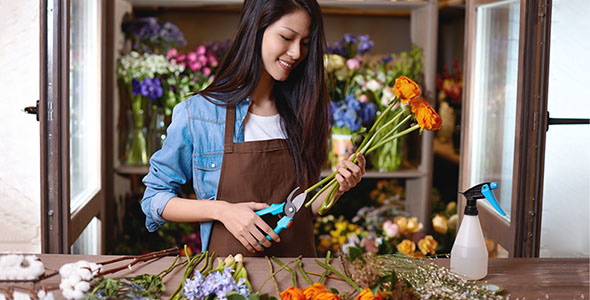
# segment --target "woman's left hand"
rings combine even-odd
[[[355,154],[353,154],[347,159],[343,160],[341,164],[337,169],[338,172],[335,177],[340,186],[338,192],[341,194],[349,190],[355,186],[360,182],[362,177],[365,173],[365,169],[366,163],[365,157],[359,153],[357,157],[357,161],[355,164],[351,161]]]

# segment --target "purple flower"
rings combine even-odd
[[[142,96],[146,96],[152,101],[153,101],[163,96],[163,90],[161,86],[161,81],[157,77],[153,79],[151,79],[146,77],[142,83],[140,85],[140,93]]]
[[[393,57],[390,55],[389,55],[385,57],[380,60],[384,63],[387,63],[391,61],[392,59],[393,61]]]
[[[132,95],[135,96],[136,96],[141,93],[141,82],[134,78],[132,78]]]
[[[357,40],[356,36],[349,34],[345,34],[342,40],[342,43],[347,44],[353,44],[357,42]]]
[[[368,122],[372,121],[376,113],[376,108],[375,104],[371,103],[361,103],[360,116],[363,124],[370,123]]]
[[[360,37],[359,35],[359,40],[358,51],[361,55],[366,53],[367,52],[374,46],[374,42],[370,40],[369,39],[369,35],[361,35]]]

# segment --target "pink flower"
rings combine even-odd
[[[211,73],[211,69],[207,67],[204,67],[202,71],[204,75],[209,76]]]
[[[188,52],[187,58],[190,64],[191,63],[197,61],[197,54],[194,52],[190,52],[189,54]]]
[[[353,59],[348,59],[346,62],[347,67],[352,70],[356,70],[357,69],[360,67],[360,61],[355,58],[351,58]]]
[[[200,55],[198,58],[198,60],[202,65],[206,65],[207,63],[207,59],[204,55]]]
[[[178,54],[178,50],[174,48],[172,48],[168,50],[166,57],[169,59],[175,58]]]
[[[359,102],[364,103],[368,102],[368,98],[365,94],[361,94],[359,97]]]
[[[392,222],[391,220],[388,220],[383,223],[383,230],[386,236],[389,237],[397,237],[399,234],[399,229],[398,225]]]
[[[378,249],[375,241],[369,238],[366,238],[366,237],[361,240],[360,245],[366,249],[366,251],[374,253],[378,253]]]
[[[206,52],[206,47],[202,45],[201,45],[197,47],[196,50],[197,54],[202,55],[204,55]]]
[[[207,58],[210,66],[214,68],[218,66],[219,62],[215,56],[211,55],[212,56],[208,56]]]
[[[193,71],[195,71],[200,70],[202,66],[200,62],[196,61],[192,62],[189,63],[189,68]]]

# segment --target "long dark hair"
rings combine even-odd
[[[294,164],[299,185],[307,186],[318,179],[321,167],[327,155],[327,140],[329,132],[328,101],[324,76],[323,55],[326,47],[321,10],[316,0],[246,0],[243,5],[239,26],[232,43],[210,86],[199,93],[206,98],[218,100],[213,103],[229,106],[235,105],[253,92],[259,82],[263,66],[261,54],[262,37],[266,28],[284,15],[299,9],[307,11],[311,19],[309,51],[305,59],[292,71],[287,80],[275,83],[273,90],[277,109],[281,117],[283,129],[288,136],[287,143]]]

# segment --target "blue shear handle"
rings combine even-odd
[[[288,225],[292,220],[293,219],[286,216],[282,218],[281,218],[277,224],[274,230],[274,232],[278,234],[284,229],[288,227]],[[270,241],[272,241],[272,238],[268,235],[265,237]]]
[[[273,204],[270,206],[264,209],[257,211],[256,212],[257,215],[261,216],[269,213],[273,215],[276,215],[283,212],[284,208],[285,202],[284,202],[280,204]]]

